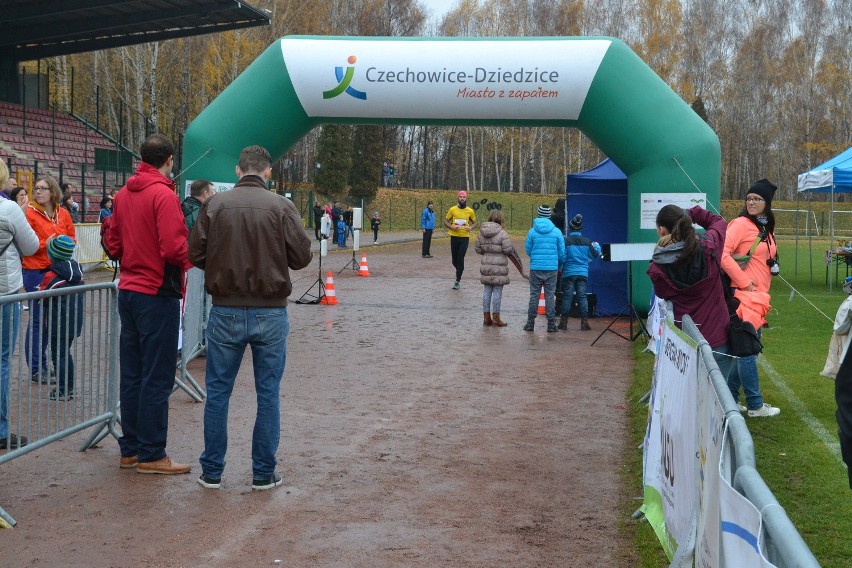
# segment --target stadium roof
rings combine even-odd
[[[0,51],[12,51],[13,60],[26,61],[150,42],[270,24],[269,15],[239,0],[0,0],[3,27],[0,31]]]

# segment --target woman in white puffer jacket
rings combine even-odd
[[[35,253],[39,247],[38,237],[28,223],[20,206],[14,201],[7,199],[0,199],[0,296],[15,294],[23,287],[21,264],[21,255],[27,256]],[[27,444],[26,437],[9,432],[7,403],[10,390],[9,373],[9,363],[17,337],[21,306],[20,302],[10,302],[0,305],[0,333],[2,337],[0,344],[0,449],[16,449]],[[6,164],[0,159],[0,187],[5,187],[9,174]]]

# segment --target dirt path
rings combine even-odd
[[[453,278],[446,242],[437,242],[431,259],[421,259],[418,244],[372,247],[367,251],[371,278],[359,278],[353,270],[336,273],[351,256],[335,252],[323,264],[334,270],[339,306],[291,305],[280,467],[286,485],[273,491],[251,493],[250,440],[255,408],[249,355],[245,360],[231,404],[229,459],[219,492],[197,486],[203,408],[178,391],[172,399],[169,451],[176,460],[193,463],[193,473],[182,477],[143,476],[118,468],[118,446],[112,438],[82,455],[75,450],[82,436],[54,444],[0,467],[0,502],[19,522],[17,529],[0,531],[0,566],[211,566],[338,566],[343,567],[454,566],[626,567],[618,542],[619,465],[626,448],[625,392],[630,373],[629,343],[607,333],[593,348],[589,345],[607,322],[592,319],[595,332],[578,332],[579,320],[570,320],[574,331],[546,334],[543,316],[535,333],[522,332],[527,300],[527,283],[518,277],[505,289],[503,316],[510,325],[505,329],[482,328],[478,257],[471,248],[461,291],[450,290]],[[298,274],[293,297],[299,297],[318,274],[316,265]],[[204,359],[192,363],[197,377],[203,377]]]

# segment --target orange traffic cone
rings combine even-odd
[[[337,305],[338,303],[336,296],[333,279],[333,274],[330,270],[327,275],[327,279],[325,285],[325,294],[320,301],[320,303],[330,305]]]
[[[537,312],[538,315],[546,315],[546,309],[544,289],[543,285],[540,294]]]
[[[370,275],[367,262],[366,254],[362,252],[362,257],[358,274],[359,277],[369,277]]]

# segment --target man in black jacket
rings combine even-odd
[[[849,479],[850,489],[852,489],[852,349],[848,349],[835,380],[835,397],[837,406],[836,417],[838,424],[838,432],[842,457],[847,466]]]

